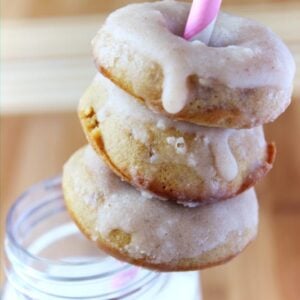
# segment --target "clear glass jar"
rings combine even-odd
[[[32,299],[39,300],[68,299],[113,299],[172,300],[176,299],[195,300],[201,298],[199,285],[200,281],[199,272],[167,273],[162,273],[151,271],[124,263],[104,254],[82,235],[69,217],[62,200],[61,178],[57,177],[40,183],[32,187],[18,198],[8,213],[6,227],[5,252],[6,261],[5,265],[7,281],[3,292],[2,300]]]

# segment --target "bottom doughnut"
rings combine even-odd
[[[258,206],[254,189],[249,190],[232,199],[204,206],[188,207],[160,200],[145,191],[138,191],[128,184],[120,180],[100,159],[90,146],[86,146],[75,153],[64,166],[63,179],[63,189],[66,205],[72,217],[81,230],[87,237],[96,242],[99,247],[110,255],[133,264],[160,271],[185,271],[201,269],[224,263],[237,255],[255,238],[257,232],[258,218]]]

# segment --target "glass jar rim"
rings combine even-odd
[[[61,175],[34,184],[19,196],[8,212],[6,220],[6,229],[5,250],[6,260],[5,269],[8,280],[15,289],[25,295],[35,295],[34,299],[38,299],[42,296],[48,296],[44,299],[99,299],[96,297],[109,297],[109,299],[121,299],[127,295],[145,291],[151,288],[156,279],[160,277],[159,273],[130,265],[119,261],[110,256],[90,257],[84,255],[73,260],[58,260],[46,258],[39,254],[44,248],[39,248],[42,244],[40,239],[32,240],[26,238],[26,234],[30,234],[37,224],[45,224],[55,216],[63,217],[63,223],[58,222],[58,227],[54,227],[39,236],[43,239],[44,245],[48,245],[47,240],[55,242],[74,234],[78,235],[79,231],[74,223],[68,217],[65,204],[62,200]],[[83,292],[82,287],[86,287],[89,298],[80,298]],[[52,290],[58,284],[63,285],[65,289]],[[100,290],[101,285],[105,292]],[[74,287],[74,282],[78,283]],[[56,237],[53,241],[52,236]]]
[[[55,266],[64,266],[68,267],[73,266],[89,266],[99,264],[99,260],[95,259],[86,261],[58,261],[51,259],[42,257],[34,254],[24,247],[18,241],[12,226],[16,212],[20,205],[25,201],[26,201],[26,197],[30,194],[43,187],[46,189],[56,188],[60,188],[62,176],[58,175],[45,180],[43,180],[33,185],[26,190],[19,196],[17,197],[15,201],[10,208],[7,215],[6,220],[6,238],[8,243],[24,257],[25,257],[31,261],[39,263],[44,264]],[[109,271],[111,273],[122,271],[133,266],[125,264]],[[108,274],[104,273],[103,276],[107,276]]]

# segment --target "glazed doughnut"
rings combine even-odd
[[[182,120],[210,127],[237,128],[250,128],[275,120],[287,107],[290,103],[295,66],[292,56],[279,37],[263,26],[254,21],[220,12],[209,45],[196,41],[186,41],[182,36],[190,7],[190,4],[173,1],[160,1],[158,2],[129,5],[116,11],[110,15],[93,41],[93,54],[98,70],[152,110],[177,120]]]
[[[97,243],[98,246],[112,256],[130,263],[161,271],[177,271],[201,269],[222,263],[232,258],[242,251],[256,236],[258,220],[258,206],[254,190],[252,189],[230,200],[195,208],[185,208],[179,205],[153,198],[146,192],[139,191],[122,181],[111,171],[107,167],[93,151],[90,146],[78,150],[64,166],[63,181],[63,188],[66,205],[71,215],[84,234]]]
[[[79,115],[85,132],[90,143],[114,172],[127,182],[140,189],[145,189],[159,197],[189,205],[195,205],[188,202],[213,202],[230,198],[240,193],[253,185],[271,169],[275,154],[274,144],[266,144],[262,127],[258,127],[250,129],[227,129],[203,127],[189,123],[171,120],[150,111],[143,105],[134,100],[134,97],[128,94],[100,74],[95,77],[90,87],[81,99],[79,107]]]

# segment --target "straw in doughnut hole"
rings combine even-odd
[[[236,128],[247,128],[257,126],[275,120],[286,108],[290,102],[295,66],[291,54],[279,38],[268,29],[253,21],[223,13],[219,14],[209,47],[199,41],[189,42],[182,37],[190,6],[181,2],[163,1],[153,3],[130,5],[111,14],[93,41],[93,52],[97,68],[108,78],[154,111],[172,118],[211,127]]]
[[[209,41],[214,28],[215,23],[221,4],[222,0],[193,0],[192,6],[189,15],[186,26],[185,25],[184,37],[188,40],[193,39],[193,40],[197,39],[202,41],[207,44]]]

